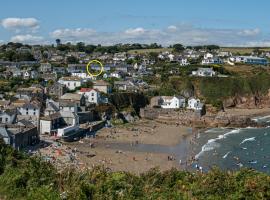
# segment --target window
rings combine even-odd
[[[74,83],[74,87],[76,87],[76,83]]]
[[[94,101],[94,98],[90,99],[93,101]]]
[[[26,112],[26,115],[28,115],[28,112]]]
[[[35,111],[36,111],[35,107],[34,110]]]
[[[94,93],[92,93],[91,96],[94,96]]]
[[[8,118],[5,118],[5,121],[8,122]]]
[[[36,115],[36,112],[34,112],[33,115]]]

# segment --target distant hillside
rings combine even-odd
[[[157,52],[158,53],[167,51],[170,52],[174,49],[171,48],[158,48],[154,49],[144,49],[132,50],[128,51],[128,53],[133,54],[141,54],[153,52]]]

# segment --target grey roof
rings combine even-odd
[[[47,108],[44,110],[48,110],[59,111],[59,102],[56,102],[51,101],[47,102]]]
[[[32,109],[39,109],[39,106],[31,103],[27,103],[23,105],[22,108],[27,109],[25,108]]]
[[[34,127],[35,125],[29,121],[25,119],[23,119],[17,122],[19,123],[17,124],[22,125],[28,127]]]
[[[80,101],[82,97],[82,95],[81,94],[71,93],[68,93],[64,94],[64,95],[60,97],[60,99],[65,100],[73,100]]]
[[[41,120],[51,121],[52,120],[58,119],[62,117],[60,113],[58,112],[56,113],[54,113],[48,116],[42,117]]]
[[[77,105],[77,103],[65,100],[59,100],[59,106],[62,107],[76,107]]]
[[[7,109],[9,110],[1,111],[0,110],[0,115],[5,114],[9,116],[12,116],[16,114],[17,112],[17,110],[13,109]]]

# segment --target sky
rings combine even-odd
[[[172,44],[179,43],[186,45],[197,45],[214,44],[224,46],[270,46],[270,0],[195,0],[168,0],[164,1],[154,0],[65,0],[1,0],[0,13],[0,43],[13,42],[19,42],[27,44],[50,44],[55,43],[55,39],[60,39],[63,43],[68,42],[84,42],[88,44],[97,44],[108,45],[122,43],[158,43],[164,46],[168,46]]]

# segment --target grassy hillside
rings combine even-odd
[[[173,169],[162,173],[155,169],[139,176],[124,172],[110,172],[100,167],[90,171],[78,172],[72,169],[65,169],[61,172],[57,172],[52,165],[37,158],[30,158],[1,143],[0,146],[0,199],[21,200],[27,199],[44,200],[56,200],[60,199],[75,200],[100,200],[116,200],[121,199],[125,200],[144,199],[196,199],[200,200],[210,199],[214,200],[231,199],[270,199],[270,176],[252,170],[244,169],[233,172],[225,172],[215,169],[206,174],[185,172]]]
[[[172,48],[158,48],[154,49],[144,49],[132,50],[128,51],[128,53],[132,53],[132,54],[134,53],[141,54],[153,52],[157,52],[158,53],[167,51],[171,52],[172,50]]]
[[[257,48],[253,47],[222,47],[221,50],[225,51],[229,51],[233,53],[234,54],[238,53],[243,54],[251,54],[255,49],[257,50],[266,51],[270,51],[270,48],[266,47]]]

